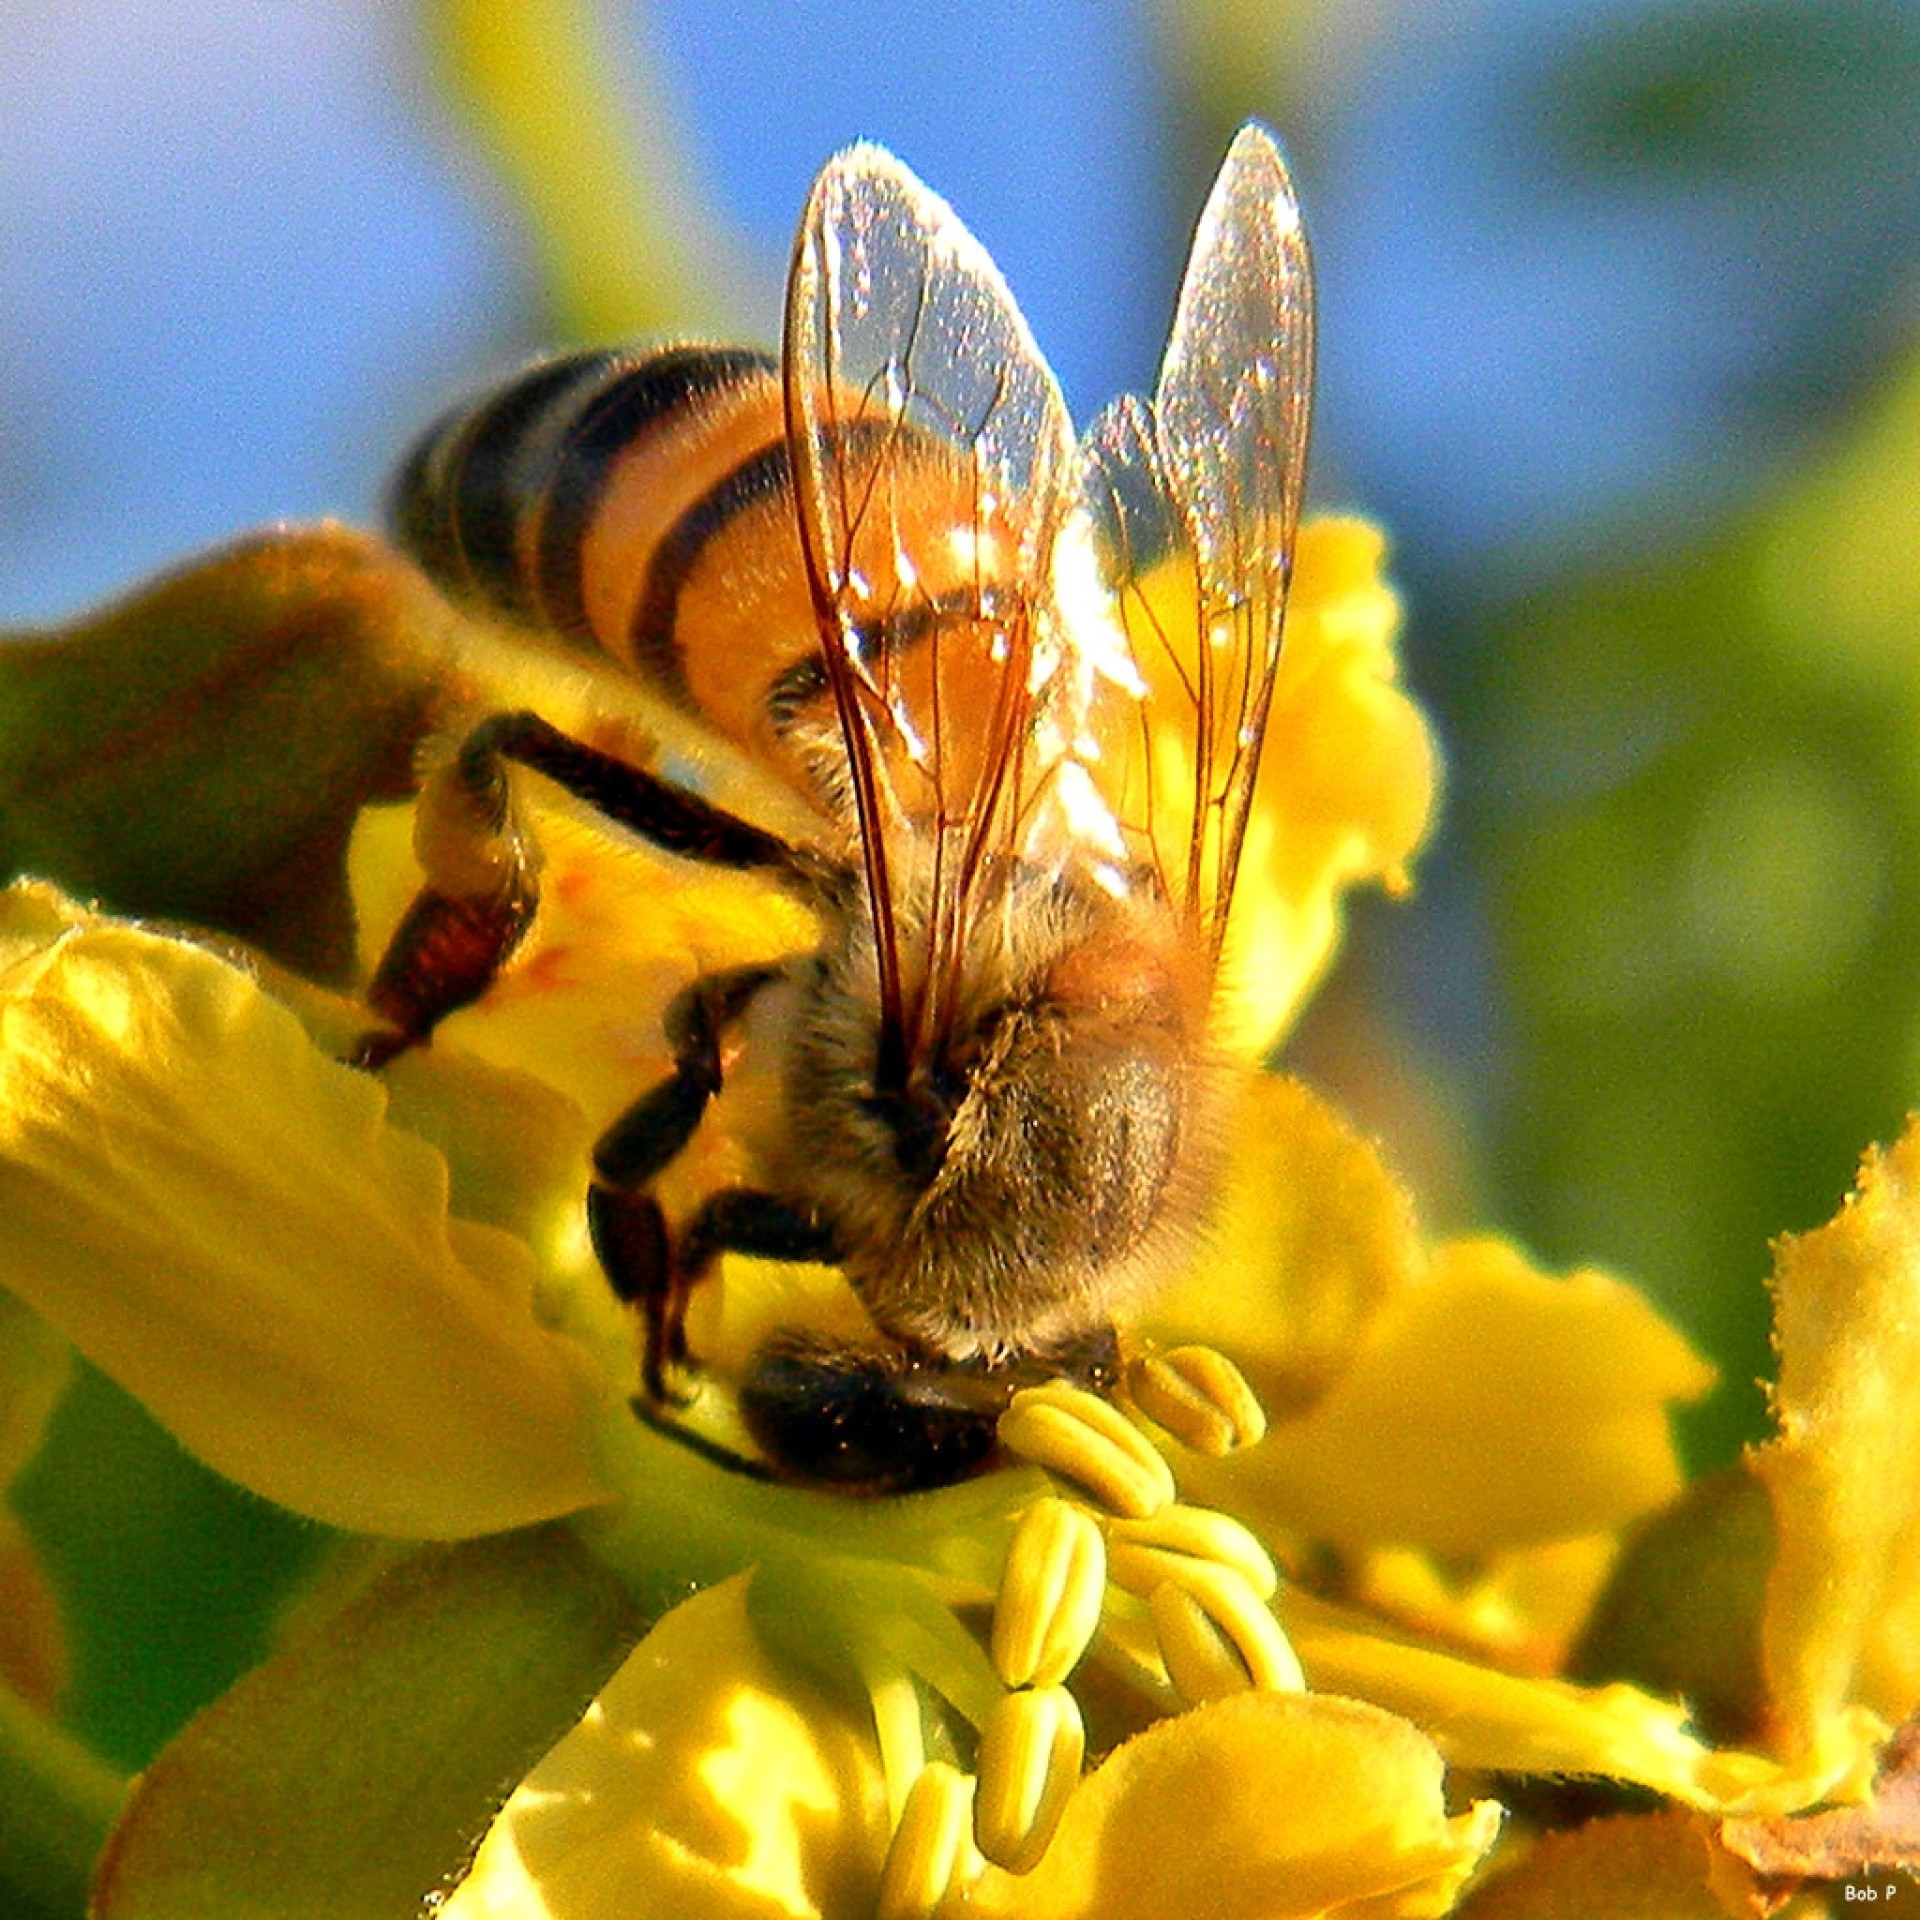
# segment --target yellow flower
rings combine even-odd
[[[1849,1701],[1862,1701],[1892,1720],[1920,1711],[1920,1339],[1920,1118],[1915,1118],[1892,1150],[1869,1154],[1850,1202],[1827,1227],[1779,1242],[1775,1285],[1781,1368],[1773,1399],[1780,1436],[1756,1455],[1755,1465],[1770,1495],[1780,1544],[1767,1597],[1764,1649],[1780,1741],[1791,1750],[1814,1743]]]
[[[1798,1357],[1852,1349],[1792,1328],[1865,1302],[1870,1343],[1899,1344],[1904,1160],[1871,1187],[1854,1226],[1788,1263],[1784,1411],[1855,1436],[1829,1457],[1793,1435],[1778,1460],[1785,1528],[1772,1657],[1793,1738],[1772,1755],[1713,1747],[1676,1703],[1625,1683],[1578,1687],[1556,1672],[1626,1529],[1679,1491],[1666,1410],[1705,1388],[1707,1371],[1627,1287],[1601,1274],[1545,1275],[1501,1241],[1430,1242],[1380,1159],[1304,1088],[1263,1077],[1248,1092],[1213,1241],[1148,1316],[1131,1406],[1055,1385],[1020,1395],[1001,1428],[1013,1465],[929,1495],[864,1502],[732,1474],[632,1418],[633,1329],[599,1274],[580,1219],[588,1143],[662,1066],[661,1003],[697,971],[806,949],[814,929],[746,880],[688,873],[553,807],[538,820],[549,858],[536,934],[491,993],[377,1078],[341,1067],[365,1011],[240,951],[94,912],[34,882],[0,896],[0,1280],[224,1474],[297,1512],[404,1544],[398,1562],[215,1704],[145,1775],[109,1849],[96,1904],[104,1920],[162,1901],[215,1912],[261,1882],[325,1874],[346,1901],[446,1895],[456,1915],[723,1914],[1444,1914],[1500,1838],[1500,1809],[1449,1792],[1444,1772],[1593,1777],[1659,1793],[1705,1819],[1775,1821],[1868,1792],[1881,1724],[1849,1690],[1855,1652],[1883,1712],[1912,1692],[1896,1644],[1866,1623],[1909,1604],[1904,1507],[1837,1502],[1822,1468],[1899,1456],[1899,1358],[1803,1374]],[[1397,876],[1425,830],[1436,766],[1421,719],[1394,686],[1377,536],[1351,522],[1304,529],[1287,655],[1227,953],[1238,995],[1222,1041],[1256,1054],[1279,1035],[1333,948],[1344,887]],[[728,1258],[693,1338],[723,1376],[771,1324],[853,1325],[858,1311],[837,1275]],[[372,949],[409,894],[404,813],[365,815],[352,861]],[[747,1167],[751,1141],[724,1105],[671,1177],[697,1193]],[[1815,1543],[1840,1541],[1853,1584],[1808,1586]]]
[[[146,1404],[208,1463],[264,1496],[338,1526],[423,1538],[459,1537],[532,1522],[610,1497],[592,1425],[604,1388],[573,1346],[542,1327],[534,1311],[536,1268],[527,1244],[496,1228],[450,1216],[446,1161],[388,1120],[385,1089],[325,1057],[296,1019],[240,968],[190,943],[85,913],[43,887],[10,890],[0,931],[0,1197],[6,1285]]]
[[[691,1920],[789,1920],[866,1912],[875,1899],[889,1831],[885,1788],[868,1725],[854,1702],[777,1663],[761,1645],[748,1616],[745,1575],[712,1587],[669,1613],[606,1686],[579,1725],[521,1782],[480,1849],[470,1875],[441,1911],[450,1920],[509,1914],[516,1920],[584,1920],[620,1912],[672,1914]]]
[[[1224,1920],[1308,1920],[1312,1917],[1445,1914],[1499,1831],[1500,1810],[1486,1800],[1449,1817],[1443,1793],[1443,1763],[1431,1744],[1404,1721],[1351,1699],[1258,1692],[1239,1694],[1158,1723],[1114,1751],[1076,1794],[1052,1846],[1036,1870],[1022,1879],[992,1869],[975,1889],[967,1910],[1034,1920],[1163,1920],[1199,1912]]]
[[[1236,1361],[1275,1417],[1262,1443],[1225,1458],[1183,1464],[1183,1489],[1249,1524],[1284,1564],[1310,1568],[1332,1554],[1340,1575],[1328,1598],[1283,1587],[1276,1608],[1312,1687],[1386,1705],[1428,1732],[1451,1763],[1509,1773],[1584,1774],[1634,1782],[1714,1813],[1778,1811],[1865,1790],[1879,1727],[1869,1716],[1837,1715],[1823,1741],[1780,1758],[1716,1749],[1689,1727],[1683,1707],[1627,1686],[1577,1687],[1550,1676],[1605,1577],[1621,1534],[1675,1497],[1683,1486],[1666,1421],[1669,1407],[1706,1391],[1713,1374],[1629,1287],[1598,1273],[1544,1276],[1507,1243],[1485,1239],[1427,1243],[1409,1201],[1372,1149],[1306,1088],[1276,1078],[1257,1085],[1240,1128],[1220,1244],[1148,1312],[1147,1331],[1168,1342],[1205,1336]]]
[[[1357,518],[1327,518],[1306,521],[1300,533],[1285,639],[1223,964],[1229,992],[1222,1039],[1254,1058],[1276,1046],[1339,944],[1344,894],[1353,886],[1376,882],[1397,893],[1408,887],[1408,866],[1431,829],[1440,778],[1439,754],[1423,715],[1398,682],[1399,600],[1382,575],[1386,544],[1378,528]]]

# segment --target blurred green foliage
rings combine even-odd
[[[1770,1236],[1817,1225],[1834,1211],[1865,1145],[1897,1131],[1920,1068],[1920,754],[1920,370],[1908,372],[1814,470],[1679,549],[1553,580],[1486,619],[1473,637],[1475,697],[1451,713],[1456,776],[1450,831],[1482,886],[1508,1019],[1487,1171],[1507,1217],[1552,1260],[1607,1259],[1650,1288],[1726,1369],[1726,1389],[1692,1431],[1697,1449],[1713,1459],[1761,1429],[1762,1401],[1746,1384],[1770,1372],[1763,1290]]]

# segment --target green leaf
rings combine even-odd
[[[314,978],[342,979],[353,961],[352,920],[342,866],[348,833],[361,803],[410,792],[413,750],[450,707],[450,614],[420,576],[378,540],[340,527],[315,527],[257,534],[144,588],[106,610],[53,632],[15,635],[0,652],[0,877],[31,872],[129,914],[175,918],[234,933]]]
[[[624,1592],[564,1528],[545,1528],[415,1554],[318,1630],[271,1659],[195,1720],[143,1777],[103,1857],[95,1889],[95,1920],[413,1920],[430,1896],[458,1881],[491,1817],[534,1762],[573,1724],[640,1634],[643,1625]]]

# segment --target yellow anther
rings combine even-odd
[[[1046,1497],[1022,1514],[1009,1548],[994,1611],[991,1651],[999,1675],[1009,1687],[1052,1686],[1063,1682],[1080,1659],[1098,1627],[1105,1595],[1106,1549],[1100,1530],[1089,1515],[1065,1500]]]
[[[1085,1731],[1077,1704],[1064,1688],[1056,1686],[1017,1691],[1006,1695],[992,1711],[983,1730],[979,1748],[979,1779],[974,1812],[975,1839],[985,1858],[1016,1874],[1029,1871],[1042,1857],[1078,1781],[1085,1750]]]
[[[1179,1503],[1142,1520],[1116,1520],[1108,1529],[1108,1575],[1114,1584],[1130,1592],[1146,1595],[1166,1580],[1179,1578],[1187,1561],[1222,1565],[1239,1572],[1260,1600],[1270,1600],[1280,1584],[1273,1562],[1263,1545],[1241,1522],[1215,1510]]]
[[[1084,1487],[1101,1505],[1125,1518],[1144,1518],[1172,1504],[1176,1491],[1171,1470],[1147,1438],[1125,1415],[1097,1395],[1062,1381],[1016,1392],[998,1425],[999,1440],[1011,1451]]]
[[[968,1877],[975,1782],[946,1762],[931,1762],[920,1771],[909,1791],[884,1864],[876,1908],[878,1920],[927,1920],[958,1883]]]
[[[1259,1441],[1266,1432],[1266,1412],[1239,1368],[1225,1355],[1212,1348],[1196,1344],[1136,1359],[1127,1370],[1128,1389],[1141,1411],[1188,1448],[1210,1457],[1221,1457]]]
[[[1306,1684],[1297,1657],[1269,1610],[1236,1571],[1219,1565],[1189,1561],[1184,1572],[1151,1591],[1147,1602],[1164,1663],[1174,1688],[1193,1705],[1247,1689],[1298,1692]]]

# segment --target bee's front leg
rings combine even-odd
[[[451,761],[431,775],[417,803],[415,849],[428,881],[409,908],[375,972],[368,1002],[391,1026],[362,1037],[352,1063],[373,1069],[428,1039],[440,1020],[484,994],[523,938],[538,904],[539,849],[517,819],[508,764],[517,763],[547,777],[606,817],[676,855],[727,868],[768,870],[804,896],[832,884],[831,865],[652,773],[577,741],[531,712],[502,712],[477,724]]]
[[[722,1081],[721,1040],[759,991],[778,976],[774,968],[748,966],[704,976],[685,988],[669,1006],[665,1024],[674,1059],[670,1074],[623,1113],[596,1144],[587,1203],[589,1227],[598,1257],[616,1294],[641,1310],[645,1326],[642,1384],[656,1405],[676,1400],[668,1371],[687,1362],[683,1317],[693,1290],[721,1252],[731,1249],[784,1259],[830,1258],[832,1236],[821,1222],[766,1193],[730,1188],[710,1196],[674,1238],[650,1186],[687,1145]]]

